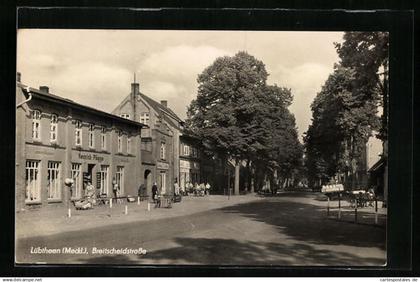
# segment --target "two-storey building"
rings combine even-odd
[[[97,192],[111,196],[113,182],[119,185],[121,195],[137,195],[137,189],[142,180],[141,176],[141,123],[129,120],[89,107],[77,103],[71,100],[49,93],[48,87],[41,87],[36,89],[25,86],[18,81],[16,90],[16,208],[20,209],[65,203],[70,199],[78,199],[83,197],[85,185],[89,181],[97,188]],[[75,181],[71,193],[64,183],[65,178],[70,178]]]
[[[146,186],[147,194],[151,195],[152,182],[156,182],[160,191],[164,194],[173,194],[174,185],[174,181],[178,181],[179,173],[179,138],[182,124],[182,120],[169,108],[166,101],[158,102],[140,92],[139,83],[133,82],[131,85],[131,91],[115,109],[112,113],[121,117],[131,120],[140,122],[148,126],[142,130],[141,142],[142,158],[142,172],[143,182]]]

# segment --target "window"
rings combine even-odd
[[[109,166],[107,165],[101,165],[100,170],[100,193],[108,195],[108,178]]]
[[[82,144],[82,122],[78,120],[75,125],[75,145],[77,146],[81,146]]]
[[[32,160],[27,160],[26,163],[26,194],[25,198],[26,202],[34,202],[39,201],[41,200],[40,195],[40,173],[39,169],[40,165],[40,161]]]
[[[61,189],[60,185],[61,185],[60,164],[59,162],[55,162],[49,161],[48,164],[47,185],[48,194],[48,198],[49,200],[53,200],[60,199],[61,197]]]
[[[123,113],[120,115],[122,118],[129,119],[130,119],[130,115],[125,113]]]
[[[166,158],[166,144],[163,142],[161,142],[160,153],[160,158],[163,160],[167,159]]]
[[[57,141],[58,123],[58,116],[54,114],[51,115],[50,128],[50,142],[55,142]]]
[[[127,137],[127,153],[130,154],[131,152],[131,138],[129,137]]]
[[[160,183],[162,194],[165,194],[166,190],[166,172],[162,172],[164,171],[160,172]]]
[[[94,124],[90,124],[89,127],[89,131],[88,138],[89,148],[94,148]]]
[[[71,198],[79,198],[81,197],[82,185],[82,181],[81,164],[77,163],[72,163],[71,170],[71,177],[74,181],[74,185],[72,188]]]
[[[117,132],[118,136],[117,147],[119,153],[123,152],[122,151],[122,132],[120,131]]]
[[[124,167],[122,166],[117,166],[116,178],[116,182],[120,190],[119,191],[120,195],[123,195],[124,193]]]
[[[107,128],[103,127],[101,129],[101,148],[102,150],[106,150],[106,129]]]
[[[148,112],[144,112],[140,114],[140,123],[142,123],[148,125],[149,123],[150,116]]]
[[[190,147],[188,145],[184,145],[183,148],[183,153],[186,157],[187,156],[190,154]]]
[[[34,110],[32,114],[32,139],[36,141],[40,141],[41,137],[41,130],[40,126],[41,116],[41,112],[37,110]]]

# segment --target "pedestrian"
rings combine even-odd
[[[174,187],[174,193],[177,197],[178,196],[180,192],[180,188],[178,184],[176,179],[175,178]]]
[[[152,198],[154,203],[158,202],[157,201],[157,195],[158,189],[157,184],[158,183],[154,182],[152,188]]]
[[[87,183],[86,190],[86,197],[88,202],[92,204],[92,205],[96,203],[95,190],[94,186],[92,185],[90,181]]]
[[[119,187],[117,182],[116,182],[114,178],[113,183],[113,190],[114,198],[118,198],[118,191]]]
[[[205,187],[206,189],[206,194],[209,195],[210,195],[210,189],[211,187],[209,183],[207,182]]]

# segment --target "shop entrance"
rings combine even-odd
[[[87,171],[87,179],[85,179],[85,188],[87,184],[87,182],[91,182],[92,186],[94,182],[93,181],[93,170],[95,166],[95,164],[88,164]]]

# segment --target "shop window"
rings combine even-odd
[[[131,154],[131,138],[129,137],[127,137],[127,153],[130,154]]]
[[[90,124],[89,127],[88,138],[89,148],[94,148],[94,124]]]
[[[123,132],[119,131],[116,133],[118,134],[117,147],[119,153],[123,152],[122,151],[122,133]]]
[[[106,150],[106,129],[107,128],[103,127],[101,129],[101,148],[102,150]]]
[[[37,202],[41,200],[40,195],[40,161],[34,160],[27,160],[26,163],[26,196],[25,198],[26,202]]]
[[[40,126],[41,118],[41,112],[38,110],[34,110],[32,113],[32,139],[35,141],[40,141],[41,139],[41,124]]]
[[[116,182],[120,190],[119,191],[120,195],[123,195],[124,193],[124,167],[122,166],[117,166],[116,178]]]
[[[75,145],[78,146],[82,146],[82,122],[79,120],[77,120],[75,126]]]
[[[61,182],[60,167],[60,163],[58,162],[49,161],[48,164],[47,185],[48,195],[48,199],[51,200],[56,200],[61,199]]]
[[[166,144],[163,142],[161,142],[160,151],[160,158],[163,160],[167,159],[166,158]]]
[[[140,114],[140,123],[142,123],[148,125],[149,125],[150,116],[148,112],[144,112]]]
[[[50,142],[57,142],[58,126],[58,116],[56,114],[52,114],[51,116],[50,127]]]
[[[108,195],[108,184],[109,166],[107,165],[101,165],[100,170],[100,193]]]
[[[130,115],[125,113],[123,113],[122,112],[121,117],[126,119],[130,119]]]
[[[82,185],[82,174],[81,169],[82,165],[78,163],[72,163],[71,168],[71,178],[72,178],[74,182],[71,192],[71,198],[76,198],[76,199],[81,197]]]

